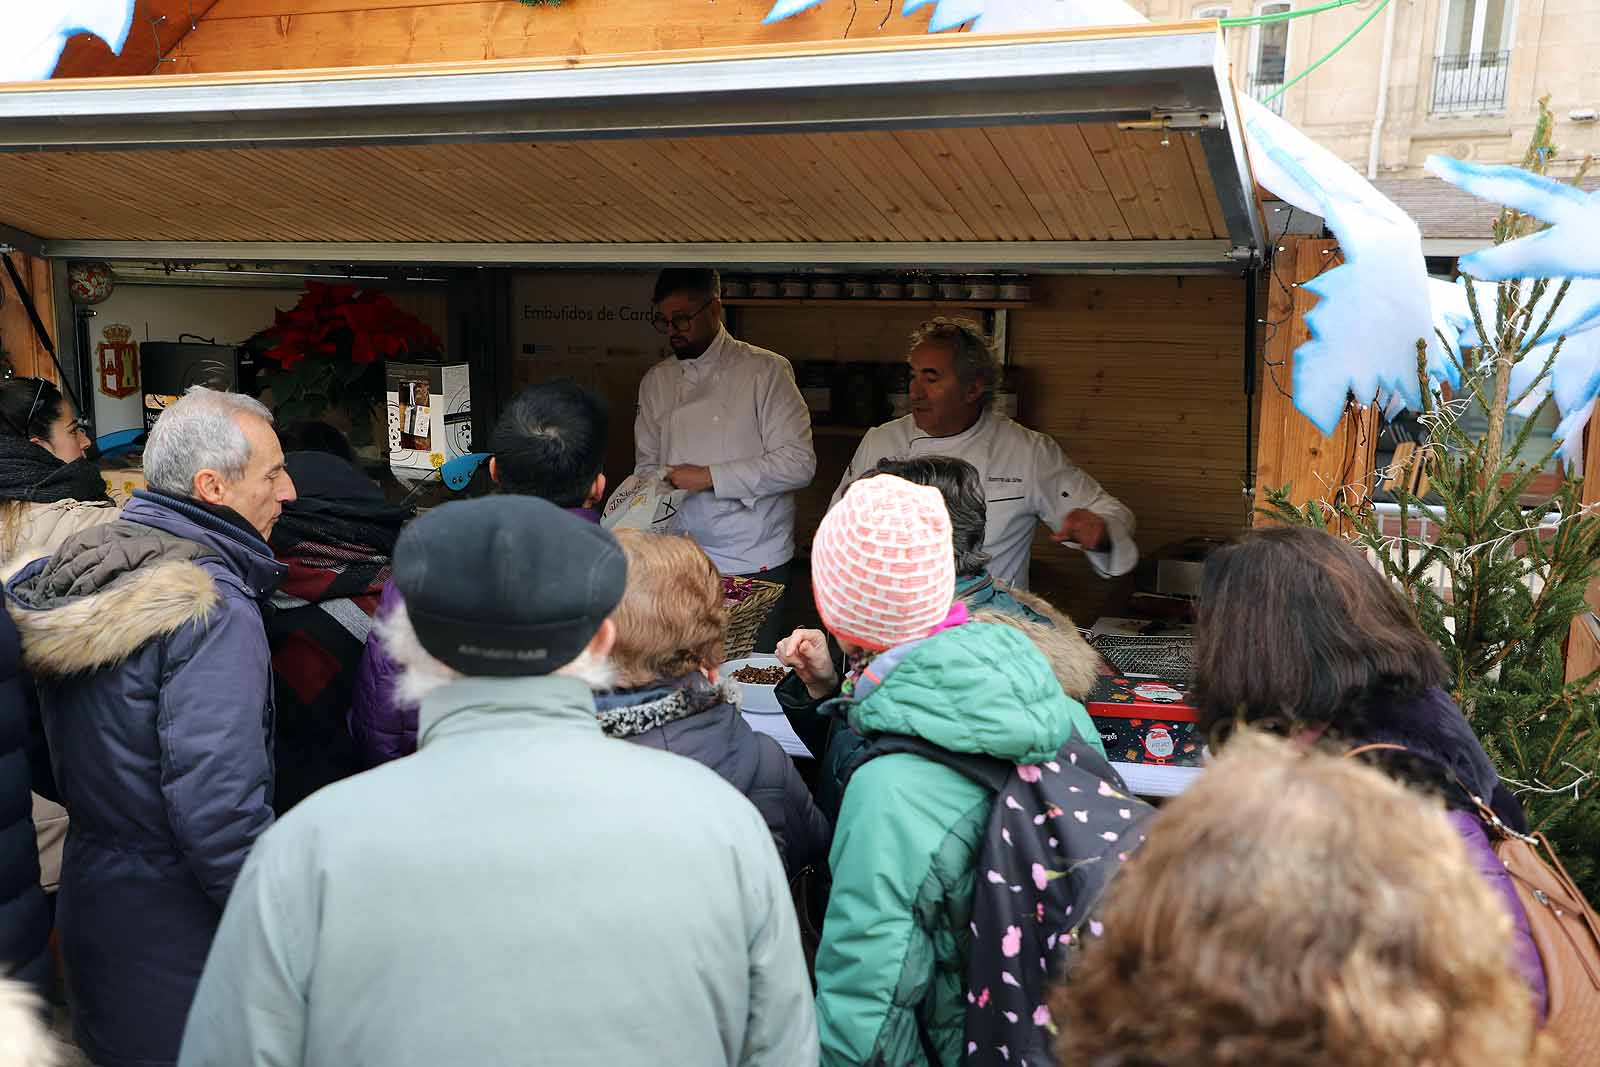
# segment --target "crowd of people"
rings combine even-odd
[[[639,414],[641,454],[704,499],[683,535],[607,530],[598,523],[609,415],[600,399],[567,381],[530,386],[505,406],[491,441],[493,494],[413,513],[386,498],[328,428],[280,427],[257,400],[196,387],[164,411],[142,454],[148,487],[119,510],[108,500],[68,399],[35,378],[0,381],[0,533],[9,563],[0,631],[0,949],[12,980],[54,999],[53,928],[76,1042],[98,1066],[541,1063],[948,1067],[959,1064],[1278,1065],[1556,1063],[1545,969],[1473,798],[1524,830],[1521,810],[1446,691],[1443,659],[1381,576],[1350,546],[1317,530],[1260,529],[1208,561],[1197,629],[1194,693],[1215,759],[1193,787],[1157,810],[1126,794],[1084,706],[1098,661],[1069,619],[1015,582],[1037,520],[1111,574],[1131,566],[1132,517],[1061,457],[985,407],[993,376],[968,327],[933,323],[913,340],[916,441],[870,433],[812,542],[809,575],[822,628],[768,635],[788,674],[777,698],[817,760],[797,762],[746,723],[724,662],[723,574],[793,575],[792,492],[815,466],[785,362],[713,328],[715,274],[665,272],[655,297],[678,360],[647,378]],[[48,1062],[27,992],[0,986],[0,1065]],[[1011,461],[1048,474],[1027,500],[990,508],[987,473]],[[684,383],[743,394],[746,403],[695,410]],[[725,410],[780,413],[749,428],[709,429]],[[716,443],[758,452],[758,460],[704,453]]]

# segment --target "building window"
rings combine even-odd
[[[1196,20],[1217,19],[1219,20],[1230,17],[1232,9],[1226,5],[1219,5],[1211,4],[1198,6],[1193,9],[1192,17]]]
[[[1512,0],[1445,0],[1438,49],[1435,59],[1430,111],[1435,114],[1469,113],[1503,110],[1511,48],[1510,32]]]
[[[1283,87],[1286,77],[1290,23],[1286,20],[1260,24],[1254,27],[1252,38],[1252,53],[1249,91],[1252,96],[1279,115],[1283,113],[1283,96],[1268,100]],[[1292,10],[1292,4],[1287,2],[1271,2],[1257,5],[1256,15],[1284,14]]]

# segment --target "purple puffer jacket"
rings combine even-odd
[[[1486,801],[1500,819],[1520,831],[1528,829],[1520,805],[1501,782],[1497,770],[1451,697],[1436,687],[1409,699],[1380,701],[1368,709],[1358,741],[1398,744],[1441,768],[1445,774],[1435,784],[1453,780]],[[1542,962],[1532,936],[1529,920],[1508,873],[1495,854],[1480,817],[1474,812],[1452,808],[1447,813],[1476,867],[1504,905],[1513,921],[1512,963],[1528,983],[1541,1020],[1548,1016],[1548,988]]]
[[[370,767],[411,754],[417,748],[418,707],[398,702],[395,692],[400,667],[389,655],[375,628],[365,645],[347,722],[350,733],[364,762]],[[392,581],[385,585],[377,610],[376,619],[383,619],[402,601],[399,592]],[[568,508],[568,512],[593,523],[599,524],[600,514],[591,508]]]
[[[1539,1019],[1545,1019],[1548,1013],[1548,988],[1541,958],[1532,937],[1531,927],[1526,911],[1519,898],[1511,876],[1496,855],[1480,818],[1467,810],[1448,810],[1447,816],[1466,846],[1475,867],[1495,892],[1513,919],[1513,951],[1514,963],[1532,990]]]

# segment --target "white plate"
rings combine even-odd
[[[786,753],[798,758],[815,758],[813,754],[794,731],[775,695],[775,686],[736,682],[731,677],[733,672],[747,666],[766,667],[781,666],[775,655],[759,654],[723,663],[719,670],[719,677],[734,684],[740,692],[741,712],[753,730],[775,738]]]
[[[776,656],[769,654],[759,654],[723,663],[719,669],[719,677],[737,686],[741,696],[741,709],[747,713],[760,714],[783,714],[775,694],[775,686],[738,682],[732,678],[734,672],[747,666],[764,667],[781,666]]]

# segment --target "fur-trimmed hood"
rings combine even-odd
[[[7,576],[6,605],[21,634],[24,666],[38,675],[57,677],[76,675],[119,664],[151,640],[175,631],[186,623],[208,620],[220,597],[214,578],[197,561],[215,557],[202,545],[139,524],[117,521],[92,528],[66,541],[54,557],[26,564],[13,576]]]
[[[1043,599],[1024,591],[1006,588],[1011,597],[1047,621],[1042,623],[1011,613],[989,608],[978,609],[972,615],[973,621],[1003,624],[1022,631],[1047,658],[1065,694],[1081,702],[1087,699],[1097,680],[1099,656],[1088,644],[1070,618]]]
[[[712,685],[701,680],[697,684],[683,681],[631,691],[620,691],[596,695],[597,718],[608,737],[629,738],[722,705],[739,706],[739,696],[735,687],[725,684]]]

